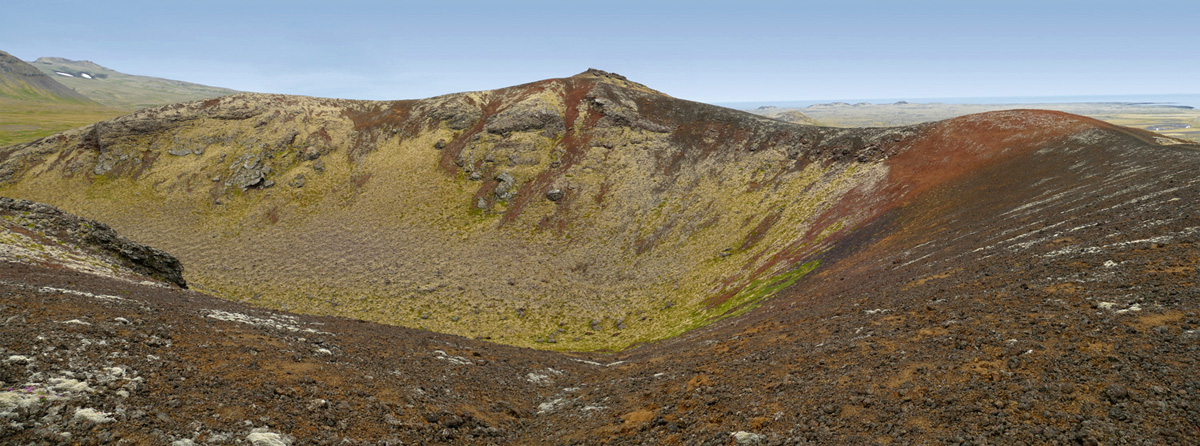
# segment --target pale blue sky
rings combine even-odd
[[[96,1],[6,0],[0,12],[0,49],[27,60],[47,55],[91,60],[122,72],[170,78],[251,91],[368,99],[418,98],[459,91],[489,89],[578,73],[589,67],[613,71],[677,97],[708,102],[761,101],[850,98],[895,98],[1200,93],[1200,57],[1193,50],[1200,42],[1200,13],[1192,2],[1034,1],[738,1],[734,2],[617,0],[494,2],[458,1],[331,2],[219,1]]]

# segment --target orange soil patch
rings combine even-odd
[[[1164,325],[1171,322],[1177,322],[1183,320],[1184,316],[1184,313],[1179,311],[1167,311],[1167,312],[1156,314],[1148,314],[1137,318],[1136,324],[1142,328],[1150,328]]]
[[[698,388],[707,386],[711,386],[713,382],[709,376],[701,374],[694,377],[687,382],[687,392],[691,392]]]
[[[1079,292],[1082,287],[1077,284],[1073,283],[1061,283],[1059,284],[1051,285],[1045,288],[1046,293],[1056,294],[1060,293],[1065,294],[1075,294]]]
[[[646,423],[654,419],[657,414],[657,410],[650,408],[646,408],[644,409],[635,411],[619,416],[624,420],[627,427],[632,427]]]
[[[902,288],[902,290],[908,290],[915,287],[923,285],[928,282],[934,280],[946,278],[950,277],[953,273],[953,271],[946,271],[948,272],[941,273],[934,275],[927,276],[920,279],[915,280],[906,284]]]

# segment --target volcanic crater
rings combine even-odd
[[[668,96],[612,73],[591,70],[573,77],[421,100],[375,102],[248,94],[149,109],[0,151],[0,195],[47,203],[176,256],[189,289],[129,262],[129,253],[163,253],[122,238],[104,239],[125,249],[102,249],[79,228],[99,226],[44,205],[5,200],[1,317],[4,437],[22,443],[221,444],[235,442],[406,444],[1188,444],[1200,440],[1198,236],[1200,146],[1067,113],[1032,110],[993,112],[907,127],[841,129],[799,125]]]

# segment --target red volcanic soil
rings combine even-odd
[[[162,444],[191,439],[197,444],[248,442],[256,427],[309,444],[1200,444],[1200,284],[1200,153],[1195,146],[1154,146],[1146,134],[1055,112],[1015,111],[972,116],[926,125],[881,151],[892,171],[881,196],[859,196],[871,218],[831,239],[818,269],[755,310],[664,341],[613,354],[563,355],[339,318],[285,315],[172,288],[145,286],[14,264],[0,266],[0,357],[34,358],[0,362],[4,388],[73,375],[96,390],[12,412],[0,431],[7,444]],[[97,423],[71,415],[87,407],[109,414],[111,421]],[[104,378],[111,367],[121,368],[124,379]],[[63,289],[119,297],[97,299]]]

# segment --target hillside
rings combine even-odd
[[[65,103],[83,105],[97,105],[94,101],[49,77],[29,64],[5,52],[0,51],[0,98],[13,100],[55,103]]]
[[[55,57],[40,57],[31,64],[41,72],[83,95],[107,107],[128,110],[133,110],[169,104],[213,98],[238,93],[234,90],[154,77],[125,74],[89,61],[79,61]]]
[[[855,225],[859,215],[820,220],[823,213],[852,188],[875,184],[881,172],[869,161],[886,155],[853,131],[800,127],[712,106],[674,99],[608,73],[591,72],[572,78],[550,80],[488,92],[465,93],[417,101],[370,102],[249,94],[145,110],[37,143],[4,149],[0,193],[54,203],[77,213],[105,221],[133,237],[178,254],[188,267],[188,282],[228,298],[311,313],[338,314],[521,345],[566,349],[609,348],[674,335],[723,315],[741,311],[816,265],[802,260],[823,249],[836,229]],[[910,129],[871,138],[902,138]]]
[[[666,340],[616,353],[558,354],[337,317],[300,315],[262,309],[179,288],[129,268],[121,253],[156,251],[127,242],[95,244],[87,234],[112,234],[106,229],[44,205],[0,199],[0,340],[0,438],[16,444],[348,444],[693,445],[760,444],[1195,444],[1200,438],[1200,382],[1194,375],[1200,359],[1200,179],[1200,147],[1157,145],[1152,135],[1063,114],[1021,111],[961,118],[926,127],[908,150],[887,159],[890,205],[820,254],[821,266],[754,310]],[[861,195],[845,207],[865,204]]]
[[[106,223],[131,238],[179,256],[189,291],[164,283],[124,261],[153,251],[129,241],[115,250],[80,240],[100,225],[28,202],[4,201],[0,281],[0,369],[0,436],[23,444],[78,439],[80,443],[195,444],[266,441],[301,444],[1193,444],[1200,440],[1200,317],[1200,146],[1059,111],[998,111],[908,127],[853,129],[812,128],[672,98],[618,76],[593,70],[574,77],[414,101],[374,102],[247,94],[145,110],[35,142],[0,149],[0,195],[36,199]],[[556,354],[503,344],[577,352]],[[441,332],[374,324],[365,319]]]
[[[791,123],[807,125],[819,125],[819,123],[799,110],[793,109],[782,108],[771,106],[764,106],[750,111],[751,113]]]
[[[311,314],[334,314],[523,346],[560,350],[616,349],[672,336],[751,309],[823,267],[840,243],[883,215],[939,185],[995,163],[1073,143],[1080,134],[1154,146],[1153,135],[1063,113],[1031,111],[1000,112],[917,126],[880,129],[835,129],[795,125],[722,108],[672,98],[613,74],[594,71],[502,89],[410,101],[375,102],[248,94],[144,110],[34,143],[0,149],[0,194],[43,201],[107,223],[135,239],[172,252],[185,263],[188,283],[229,299]]]
[[[45,136],[119,116],[125,112],[102,106],[42,73],[27,63],[0,50],[0,146],[29,141]]]

